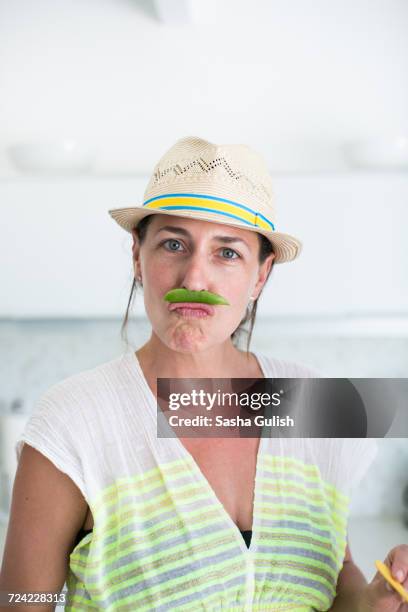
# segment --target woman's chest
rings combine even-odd
[[[204,598],[203,610],[226,609],[231,605],[241,610],[250,595],[256,609],[284,609],[288,602],[320,610],[328,609],[333,600],[345,545],[347,505],[341,495],[321,477],[319,467],[312,464],[310,457],[284,456],[285,445],[275,444],[273,452],[268,440],[242,439],[183,440],[184,445],[170,439],[160,447],[164,452],[143,455],[140,448],[133,471],[108,486],[95,505],[95,531],[89,548],[80,545],[71,556],[71,566],[80,581],[103,599],[105,592],[115,592],[117,597],[128,597],[143,611],[162,606],[169,609],[198,608]],[[253,535],[249,550],[239,532],[252,526]],[[89,554],[85,566],[83,557]]]
[[[240,530],[251,530],[253,522],[253,511],[255,480],[259,442],[259,438],[216,438],[202,439],[180,438],[180,442],[190,454],[203,476],[226,511]]]

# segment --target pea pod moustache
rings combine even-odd
[[[226,299],[219,295],[206,291],[191,291],[184,289],[173,289],[166,293],[163,299],[170,302],[188,302],[205,303],[213,305],[229,305],[229,303]]]

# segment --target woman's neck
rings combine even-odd
[[[209,348],[203,351],[192,353],[185,353],[172,350],[161,342],[153,333],[148,342],[135,352],[143,370],[154,377],[159,376],[163,378],[216,378],[243,377],[253,370],[259,369],[258,365],[254,356],[238,349],[232,343],[226,343]]]

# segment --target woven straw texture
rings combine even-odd
[[[262,156],[245,144],[231,144],[219,145],[194,136],[180,139],[167,150],[155,166],[144,193],[143,205],[109,210],[110,214],[121,227],[129,232],[135,227],[140,219],[149,214],[167,214],[210,221],[259,232],[268,238],[272,244],[275,254],[274,263],[281,263],[293,260],[300,255],[302,246],[299,240],[290,235],[276,231],[276,215],[272,182],[267,166]]]

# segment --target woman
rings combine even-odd
[[[248,352],[257,302],[274,264],[292,261],[300,254],[300,242],[292,236],[276,232],[270,177],[262,157],[244,145],[215,145],[199,138],[180,139],[157,163],[141,206],[111,210],[110,215],[133,236],[134,281],[126,319],[136,283],[143,288],[146,312],[152,326],[151,337],[140,349],[59,382],[44,393],[17,446],[18,463],[1,582],[2,589],[60,591],[66,578],[69,594],[66,610],[359,610],[402,610],[399,596],[387,591],[379,573],[369,586],[353,562],[347,542],[347,516],[351,492],[373,459],[376,448],[373,440],[344,439],[218,438],[162,438],[157,435],[157,378],[266,378],[309,377],[317,374],[304,366]],[[393,572],[403,570],[402,582],[407,579],[408,562],[406,546],[392,550],[386,561]],[[237,339],[250,321],[247,351],[240,350]]]

